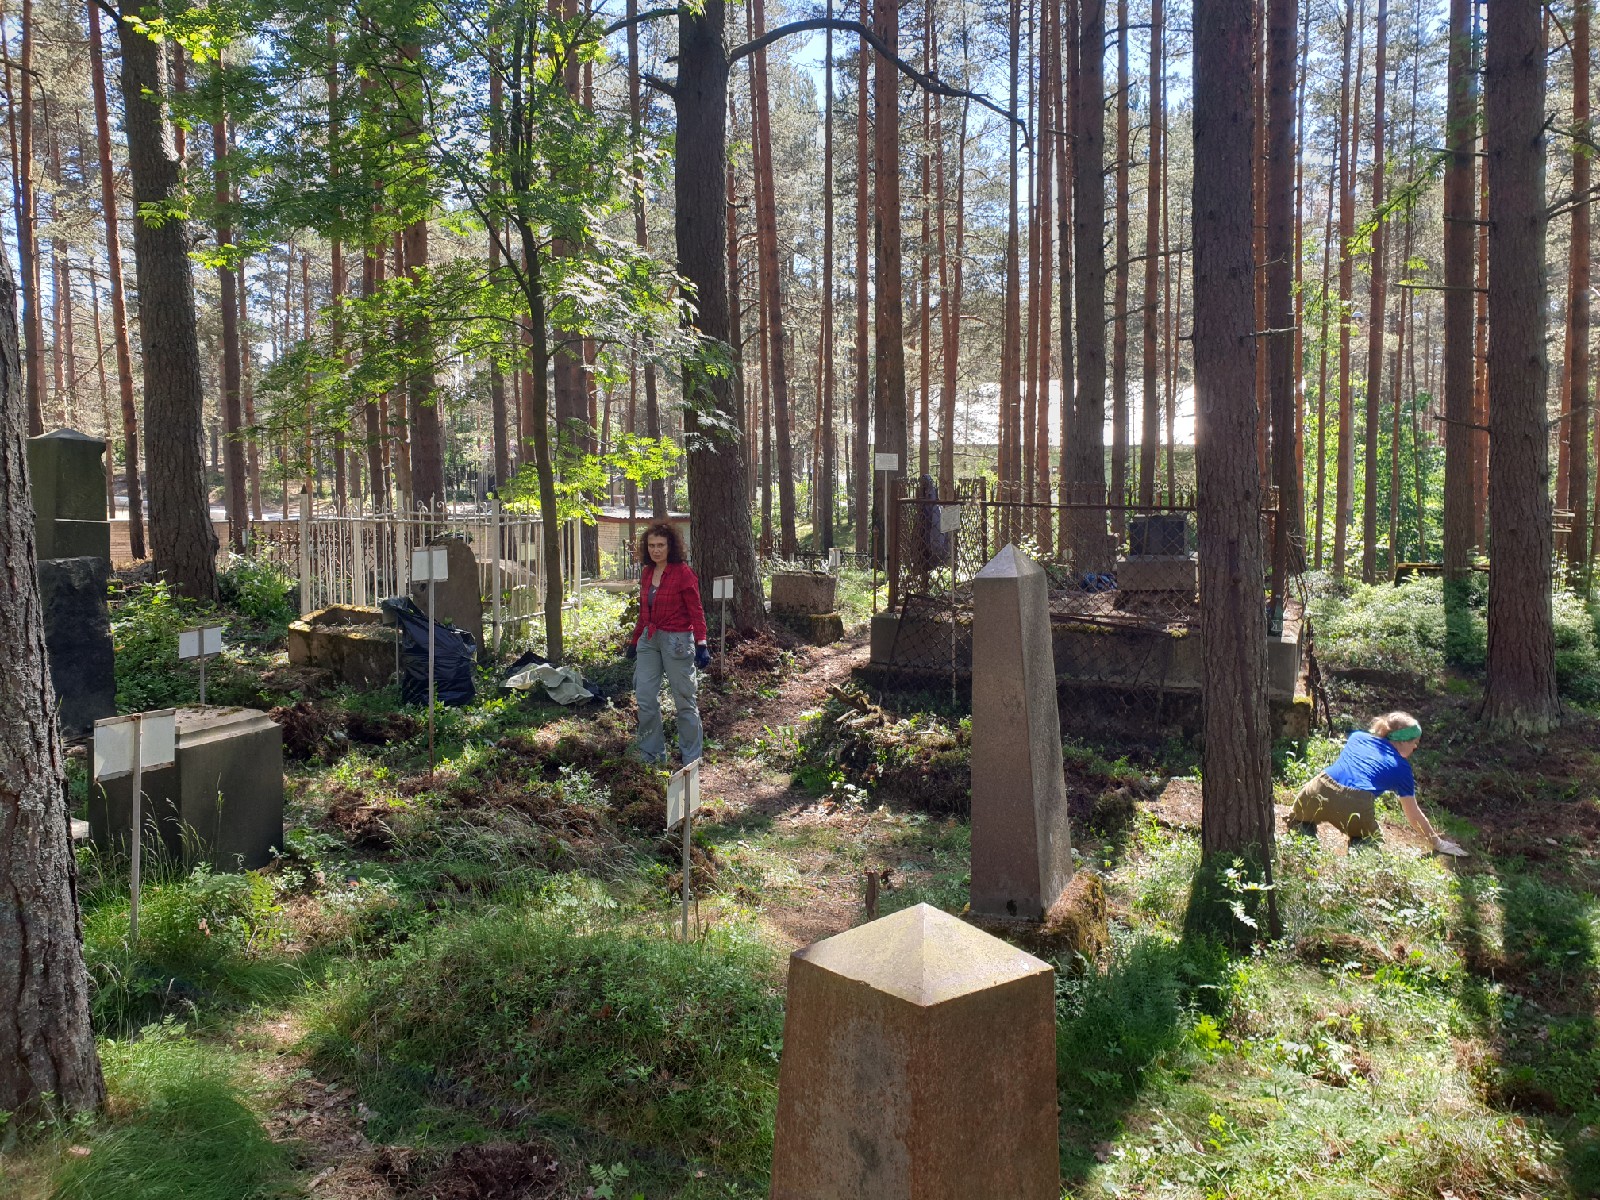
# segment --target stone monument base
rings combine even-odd
[[[815,613],[774,612],[771,617],[807,644],[819,646],[828,645],[843,639],[844,627],[841,615],[837,612]]]
[[[176,761],[168,767],[142,772],[143,821],[147,846],[154,828],[155,848],[173,860],[188,863],[204,861],[221,871],[264,867],[283,844],[283,764],[281,727],[259,710],[207,706],[178,709],[176,719]],[[127,849],[131,826],[131,775],[123,775],[90,790],[89,811],[90,836],[101,849]]]

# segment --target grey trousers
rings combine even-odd
[[[702,754],[703,730],[697,706],[697,685],[694,661],[694,636],[692,632],[667,632],[659,630],[637,641],[634,682],[638,714],[637,747],[647,761],[664,763],[667,759],[660,699],[660,683],[665,675],[674,700],[678,741],[684,764],[698,759]]]

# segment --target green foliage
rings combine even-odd
[[[1466,582],[1448,585],[1436,577],[1414,577],[1396,585],[1358,585],[1345,597],[1330,592],[1314,599],[1312,609],[1319,635],[1319,652],[1332,670],[1376,670],[1422,680],[1438,678],[1448,666],[1470,671],[1481,670],[1487,658],[1487,581],[1480,575]],[[1558,686],[1565,697],[1590,704],[1600,699],[1600,642],[1593,606],[1568,590],[1556,589],[1553,598]]]
[[[297,581],[276,564],[264,558],[230,555],[225,568],[218,575],[219,595],[223,605],[250,624],[267,640],[277,640],[286,634],[288,624],[298,616]]]
[[[91,1141],[88,1155],[66,1157],[55,1179],[52,1200],[268,1200],[296,1195],[287,1149],[272,1141],[233,1083],[234,1066],[217,1051],[185,1036],[182,1026],[167,1024],[146,1029],[135,1040],[102,1042],[99,1051],[116,1117]]]
[[[177,662],[178,633],[213,614],[213,610],[174,594],[163,579],[150,583],[133,585],[113,608],[111,626],[117,681],[117,704],[120,712],[135,712],[168,707],[192,701],[198,694],[193,670]]]
[[[609,1135],[753,1170],[762,1170],[769,1156],[782,1013],[771,953],[747,932],[719,925],[702,941],[685,944],[652,931],[594,925],[595,910],[579,902],[568,912],[535,913],[525,904],[502,907],[414,940],[388,959],[360,969],[335,994],[321,1016],[315,1039],[324,1057],[358,1070],[371,1061],[385,1064],[364,1086],[389,1135],[420,1120],[414,1088],[422,1080],[471,1085],[494,1099],[603,1129]]]
[[[110,864],[95,859],[84,901],[84,954],[93,989],[90,1013],[98,1030],[127,1032],[174,1010],[193,1014],[212,1002],[231,1004],[282,993],[295,979],[294,969],[271,953],[284,934],[280,911],[271,884],[260,873],[218,874],[201,864],[186,875],[156,866],[142,882],[138,944],[128,945],[130,907],[126,877],[119,872],[101,873]]]

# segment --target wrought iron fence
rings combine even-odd
[[[1102,490],[1046,503],[981,478],[942,488],[925,479],[914,494],[894,493],[888,523],[889,621],[874,640],[874,674],[888,687],[961,691],[970,677],[972,658],[972,579],[1006,544],[1014,544],[1041,565],[1047,576],[1055,667],[1064,693],[1076,692],[1080,703],[1098,712],[1180,708],[1183,697],[1197,698],[1200,676],[1198,578],[1192,492],[1158,493],[1145,503],[1136,496],[1110,497]],[[1305,596],[1292,552],[1285,617],[1295,649],[1303,620]],[[1271,548],[1276,494],[1262,511],[1264,546]]]
[[[384,598],[408,592],[412,550],[447,538],[465,541],[476,557],[480,594],[488,599],[487,612],[494,649],[528,623],[543,616],[546,555],[543,520],[530,514],[507,513],[497,501],[472,509],[437,510],[316,512],[309,495],[302,495],[298,520],[251,522],[250,543],[254,551],[299,581],[299,605],[303,614],[333,605],[372,606]],[[581,602],[581,525],[571,520],[558,531],[561,576],[568,584],[562,605],[572,608]]]

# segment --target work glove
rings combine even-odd
[[[625,658],[628,660],[635,660],[637,653],[637,649],[636,644],[629,642],[625,648]]]
[[[695,653],[695,660],[697,668],[703,670],[709,667],[711,660],[711,655],[708,647],[704,642],[697,645]]]
[[[1466,857],[1468,852],[1456,842],[1441,836],[1436,836],[1433,843],[1433,850],[1438,854],[1456,857]]]

